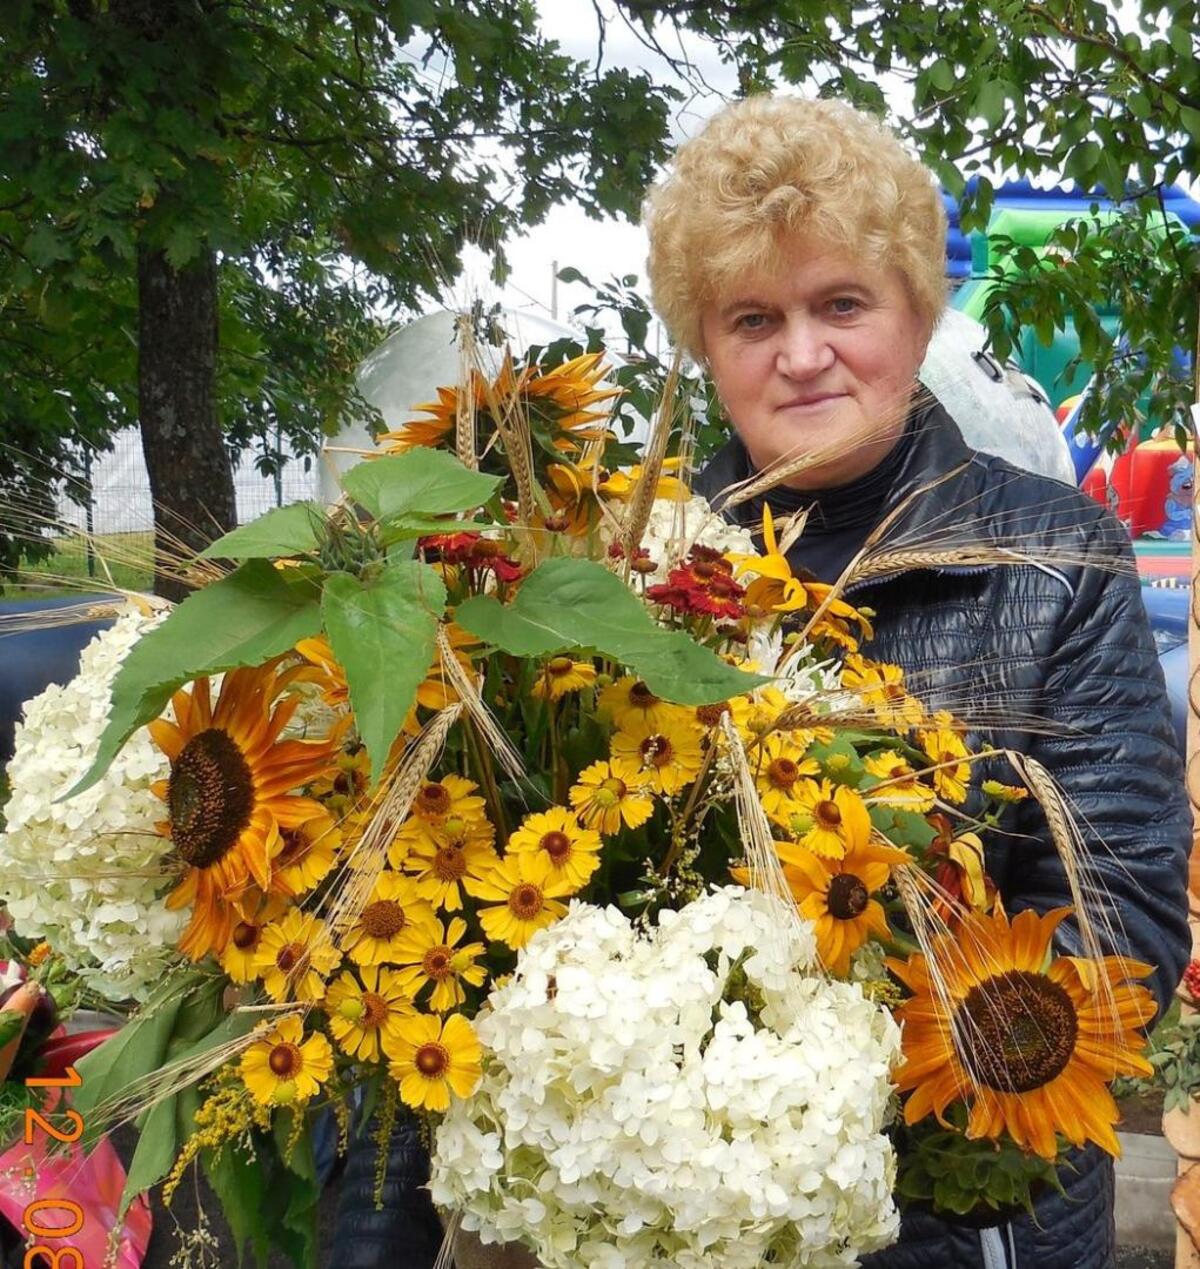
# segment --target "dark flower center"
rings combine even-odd
[[[442,1044],[432,1043],[426,1043],[417,1050],[414,1059],[414,1063],[418,1071],[423,1075],[429,1078],[435,1078],[440,1076],[446,1071],[450,1064],[450,1057],[448,1052]]]
[[[554,862],[560,862],[571,853],[571,843],[569,838],[563,833],[559,831],[551,831],[542,836],[539,843],[541,849],[545,851]]]
[[[1065,1068],[1073,1054],[1079,1026],[1073,1002],[1065,989],[1042,974],[1013,970],[993,976],[972,989],[956,1010],[953,1020],[954,1044],[966,1068],[977,1083],[1005,1093],[1027,1092],[1051,1082]]]
[[[295,1045],[288,1043],[280,1043],[273,1047],[269,1056],[268,1063],[273,1074],[283,1079],[291,1078],[299,1071],[302,1065],[302,1058],[299,1050]]]
[[[452,968],[452,952],[448,946],[442,945],[428,950],[423,958],[422,967],[425,973],[429,978],[440,981],[450,976]]]
[[[777,758],[769,764],[767,772],[769,781],[777,788],[785,790],[791,789],[799,778],[799,769],[795,761],[785,758]]]
[[[644,765],[651,765],[657,768],[661,768],[669,764],[674,756],[673,747],[669,739],[661,734],[655,734],[645,738],[640,745],[640,754]]]
[[[307,951],[303,945],[294,943],[286,945],[277,953],[276,960],[277,967],[286,974],[291,973],[307,961]]]
[[[300,863],[312,849],[313,843],[312,839],[306,837],[299,830],[280,828],[279,832],[283,843],[282,849],[273,862],[278,868],[285,868]]]
[[[367,991],[363,993],[361,999],[364,1011],[358,1025],[363,1029],[378,1029],[388,1017],[389,1009],[387,1001],[376,993]]]
[[[866,909],[869,901],[869,893],[862,880],[853,874],[843,873],[832,878],[827,895],[827,908],[831,916],[841,920],[850,920],[856,918]]]
[[[172,766],[167,797],[172,840],[182,858],[193,867],[208,868],[220,861],[231,850],[250,821],[255,799],[252,772],[239,746],[222,728],[210,728],[194,736],[185,746]]]
[[[542,911],[544,904],[543,893],[539,887],[530,883],[521,883],[511,892],[508,901],[509,908],[519,919],[528,920],[534,918]]]
[[[391,900],[377,900],[366,907],[362,914],[361,923],[368,936],[378,939],[390,939],[400,932],[406,924],[406,918],[403,910],[399,904]]]
[[[572,670],[574,663],[570,657],[558,656],[553,658],[548,662],[547,667],[548,672],[554,676],[564,676]]]
[[[720,702],[697,707],[695,712],[698,722],[707,727],[716,727],[720,722],[722,718],[730,709],[728,702]]]
[[[842,813],[837,803],[831,800],[821,800],[813,809],[814,818],[825,829],[835,829],[842,824]]]
[[[232,934],[232,941],[237,948],[242,951],[247,951],[252,949],[257,945],[261,931],[261,927],[245,922],[239,922],[235,927]]]
[[[651,692],[643,681],[638,680],[629,688],[628,697],[630,704],[639,708],[648,709],[660,703],[660,698]]]
[[[467,865],[463,849],[455,845],[446,845],[441,847],[436,851],[433,862],[433,870],[436,876],[440,881],[449,882],[457,881],[465,874]]]
[[[415,809],[421,814],[428,816],[445,816],[451,808],[451,796],[444,786],[439,783],[433,782],[423,785],[415,800]]]

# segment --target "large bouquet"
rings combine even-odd
[[[530,362],[441,391],[422,419],[388,438],[396,452],[350,470],[338,506],[287,506],[225,536],[204,553],[229,568],[126,648],[69,807],[147,737],[162,756],[154,883],[121,890],[121,915],[171,962],[130,1025],[83,1064],[76,1102],[91,1131],[137,1114],[143,1128],[129,1193],[204,1165],[240,1241],[313,1257],[314,1126],[334,1115],[344,1147],[354,1111],[371,1120],[381,1151],[402,1108],[430,1129],[434,1196],[455,1228],[526,1245],[545,1266],[845,1265],[896,1236],[898,1199],[959,1213],[1026,1204],[1068,1146],[1090,1140],[1116,1153],[1111,1076],[1145,1070],[1138,1028],[1153,1012],[1140,965],[1100,954],[1084,910],[1006,915],[985,872],[985,835],[1015,800],[1043,797],[1072,878],[1081,875],[1068,820],[1044,771],[1014,755],[1021,784],[978,779],[962,723],[913,696],[901,671],[860,654],[870,617],[788,568],[787,547],[801,525],[764,522],[758,543],[690,496],[668,451],[689,449],[664,408],[640,464],[617,471],[598,356],[589,354],[548,369]],[[1055,958],[1052,932],[1066,917],[1079,921],[1093,957]],[[38,818],[27,814],[0,852],[18,850],[28,878]],[[152,859],[140,818],[129,837],[141,877]],[[176,947],[161,940],[171,913],[183,923]]]

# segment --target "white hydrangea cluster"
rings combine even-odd
[[[647,585],[664,582],[670,569],[682,559],[693,546],[698,544],[726,553],[758,554],[751,533],[744,527],[728,522],[718,513],[713,511],[705,498],[694,495],[684,503],[663,499],[655,499],[641,543],[657,566],[655,572],[646,576]]]
[[[463,1226],[486,1242],[525,1242],[548,1269],[639,1269],[662,1262],[683,1269],[751,1269],[765,1260],[783,1266],[842,1266],[895,1239],[899,1220],[892,1198],[895,1162],[884,1128],[899,1037],[889,1013],[866,999],[858,986],[829,981],[815,971],[813,931],[765,894],[729,886],[660,919],[657,929],[640,934],[617,909],[574,904],[565,919],[531,939],[512,978],[495,990],[476,1023],[485,1050],[483,1083],[471,1099],[454,1103],[436,1134],[431,1191],[439,1207],[463,1210]]]
[[[0,898],[22,936],[47,940],[94,990],[112,999],[145,997],[179,955],[175,948],[188,914],[168,911],[161,900],[167,885],[161,862],[171,843],[153,830],[165,816],[164,803],[150,792],[151,783],[169,774],[169,763],[144,730],[135,733],[97,784],[73,799],[57,802],[90,767],[108,716],[112,682],[125,655],[147,629],[161,620],[131,607],[83,649],[78,675],[65,686],[53,685],[25,704],[23,721],[16,728],[14,755],[8,767],[12,795],[4,808],[6,828],[0,835]]]

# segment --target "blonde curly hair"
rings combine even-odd
[[[732,103],[710,119],[701,132],[678,149],[668,173],[649,191],[642,214],[650,239],[648,269],[654,305],[674,337],[693,357],[704,358],[700,313],[738,277],[778,265],[797,238],[815,240],[900,269],[916,312],[931,330],[946,303],[945,256],[946,215],[932,173],[908,153],[885,125],[840,101],[761,94]]]

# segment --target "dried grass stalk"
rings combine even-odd
[[[465,671],[455,654],[444,625],[438,625],[438,648],[442,671],[478,730],[505,771],[514,781],[521,782],[527,775],[522,757],[504,731],[497,722],[483,698],[473,677]]]
[[[646,446],[640,477],[631,492],[622,525],[621,542],[624,548],[627,563],[632,560],[642,540],[651,513],[668,448],[672,427],[678,407],[677,395],[682,353],[677,350],[669,370],[651,434]]]
[[[456,325],[459,348],[458,390],[456,396],[455,431],[455,451],[459,461],[472,470],[477,469],[474,377],[478,360],[478,352],[475,345],[474,330],[469,313],[462,312],[457,316]]]

